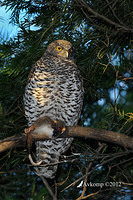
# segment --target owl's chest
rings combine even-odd
[[[73,66],[67,65],[63,64],[65,65],[60,65],[57,67],[59,68],[51,66],[53,67],[38,68],[38,67],[35,68],[33,76],[31,77],[26,89],[26,96],[25,94],[26,99],[25,104],[29,104],[29,97],[30,99],[30,111],[34,111],[34,119],[31,121],[35,121],[38,118],[42,116],[48,116],[52,119],[54,120],[58,118],[59,119],[65,121],[68,125],[72,125],[77,123],[77,119],[79,118],[82,105],[83,101],[83,90],[82,81],[80,77],[80,74],[78,70],[75,65]]]
[[[66,69],[61,66],[62,67],[58,67],[58,69],[54,68],[55,69],[37,69],[34,74],[34,76],[31,81],[31,85],[33,93],[34,94],[41,97],[42,96],[46,96],[46,95],[51,97],[52,96],[57,98],[60,94],[65,95],[71,95],[71,93],[78,91],[80,87],[81,82],[78,71],[75,70],[77,69],[71,69],[73,68],[69,67]]]

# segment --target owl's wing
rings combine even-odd
[[[27,85],[34,76],[34,73],[36,65],[36,62],[32,67],[28,76],[27,83]]]
[[[30,72],[28,76],[27,85],[34,76],[36,74],[34,73],[37,66],[38,69],[39,65],[41,66],[43,64],[44,69],[46,65],[47,67],[47,65],[44,60],[45,56],[46,58],[46,53],[44,53],[44,55],[37,61],[36,62],[34,65],[32,65]]]

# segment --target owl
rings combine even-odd
[[[28,126],[34,124],[37,119],[47,116],[54,121],[56,120],[60,120],[64,122],[66,126],[76,126],[80,117],[83,103],[83,97],[84,91],[83,86],[83,82],[78,68],[74,61],[74,50],[71,43],[65,40],[57,40],[49,44],[44,54],[33,66],[30,72],[25,90],[24,98],[25,114],[26,118],[28,121]],[[42,159],[44,163],[38,166],[38,175],[53,179],[55,177],[59,160],[61,154],[68,150],[72,142],[73,138],[54,138],[56,139],[40,141],[36,142],[36,159],[38,163]]]

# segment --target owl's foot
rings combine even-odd
[[[60,120],[55,120],[54,123],[54,131],[53,136],[58,136],[58,135],[66,133],[67,129],[67,127],[66,127],[64,122]]]

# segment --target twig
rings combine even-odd
[[[119,19],[115,13],[108,0],[106,0],[107,3],[114,16],[120,24],[124,25],[125,27],[125,24],[119,20]]]
[[[79,200],[84,199],[84,195],[86,191],[86,187],[87,183],[88,175],[89,170],[92,166],[93,162],[95,158],[93,156],[93,160],[91,161],[86,169],[86,175],[84,181],[84,185],[81,196],[76,199],[77,200]],[[103,143],[104,144],[99,144],[99,146],[97,150],[97,153],[101,153],[99,152],[104,148],[105,144]],[[88,194],[87,196],[89,197]],[[93,194],[95,194],[94,192]]]
[[[126,160],[121,162],[114,165],[112,165],[112,169],[113,168],[119,165],[123,164],[132,160],[133,160],[133,158],[130,158]]]
[[[68,173],[68,174],[65,180],[61,182],[55,184],[58,186],[60,186],[64,184],[68,179],[70,174],[71,168],[71,166]]]
[[[133,184],[133,183],[127,183],[122,181],[121,183],[124,185],[127,185],[132,186]]]
[[[75,200],[86,199],[99,193],[99,191],[97,191],[97,192],[89,194],[89,195],[82,197],[79,199],[79,198]]]
[[[110,162],[119,157],[123,156],[123,154],[121,155],[116,156],[104,161],[105,162],[101,162],[98,166],[97,164],[92,170],[87,173],[87,177],[88,176],[94,171],[101,166],[103,166],[103,165],[108,163],[109,162]],[[84,178],[86,175],[83,176],[79,178],[75,181],[73,182],[61,191],[62,192],[67,189],[71,187],[72,186],[73,186]]]
[[[57,199],[53,192],[46,179],[42,176],[39,177],[41,178],[49,193],[53,199],[53,200],[57,200]],[[36,171],[39,175],[39,170],[37,169],[36,170]]]
[[[89,167],[86,168],[86,174],[85,172],[86,175],[84,179],[84,184],[81,196],[76,199],[76,200],[80,200],[83,199],[84,195],[86,191],[87,184],[88,176],[87,175],[91,164],[92,166],[92,164],[91,162],[89,166]]]

